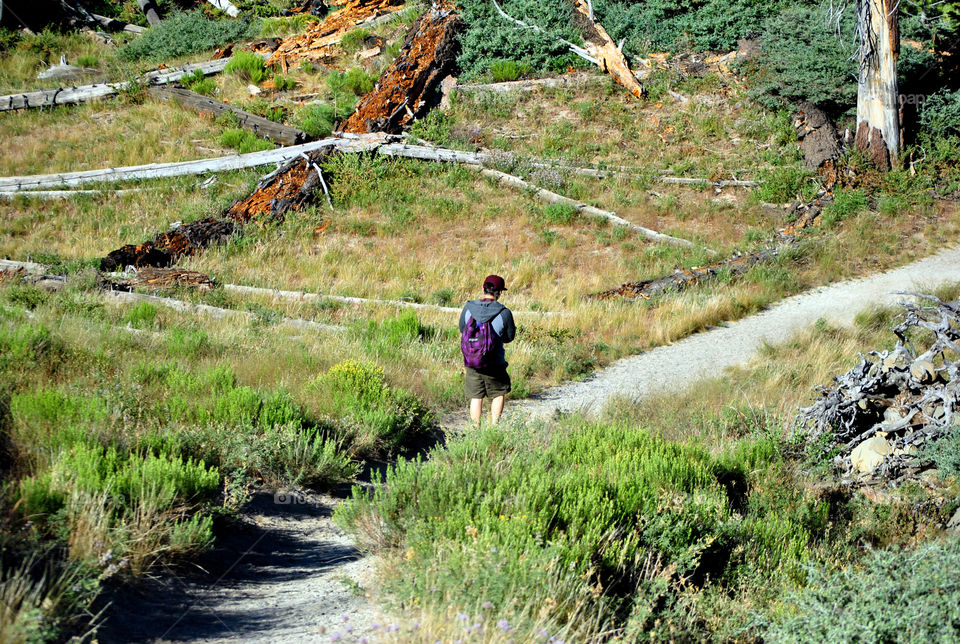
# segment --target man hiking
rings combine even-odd
[[[511,311],[497,301],[506,289],[504,279],[497,275],[490,275],[483,280],[483,295],[481,299],[468,301],[463,308],[459,321],[461,344],[465,367],[465,392],[470,401],[470,415],[473,423],[479,425],[481,420],[483,398],[491,398],[490,418],[492,424],[497,424],[503,411],[505,395],[511,391],[511,382],[508,374],[503,345],[512,341],[515,337],[516,329]]]

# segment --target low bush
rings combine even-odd
[[[939,471],[941,476],[951,476],[960,477],[960,427],[953,427],[950,432],[935,442],[925,445],[923,452],[923,457],[933,462],[935,467]]]
[[[765,628],[764,641],[773,643],[826,641],[841,642],[948,642],[960,639],[960,578],[955,573],[960,561],[960,541],[952,539],[943,542],[927,544],[912,550],[882,550],[870,554],[861,566],[852,566],[836,572],[811,570],[805,588],[788,596],[783,614],[773,616]]]
[[[960,136],[960,90],[952,91],[944,89],[929,96],[919,109],[919,120],[922,130],[942,137]]]
[[[579,213],[573,206],[565,203],[551,203],[543,207],[541,218],[547,223],[554,224],[568,224],[574,221],[578,217]]]
[[[325,104],[315,104],[306,106],[299,110],[294,117],[294,121],[298,127],[312,137],[317,138],[323,138],[329,136],[337,119],[335,109],[333,106]]]
[[[273,143],[265,139],[260,138],[251,131],[237,128],[232,128],[224,131],[219,138],[219,142],[221,145],[235,149],[242,154],[245,153],[267,150],[271,149],[275,147]]]
[[[319,376],[315,383],[321,407],[321,413],[340,426],[353,445],[349,448],[357,454],[395,454],[420,437],[428,428],[431,421],[429,412],[414,396],[388,386],[379,367],[348,360],[337,364]]]
[[[224,73],[234,74],[246,81],[253,83],[259,83],[267,77],[267,71],[264,59],[254,53],[241,51],[234,54],[230,59],[224,69]]]
[[[827,505],[790,485],[785,490],[775,441],[762,437],[746,439],[725,457],[715,459],[700,447],[670,442],[637,428],[572,420],[561,426],[483,430],[449,442],[445,450],[433,450],[425,462],[399,460],[371,496],[359,491],[334,516],[368,546],[396,553],[396,570],[387,581],[386,590],[399,602],[422,610],[439,635],[454,637],[462,625],[444,626],[442,617],[460,613],[487,628],[504,619],[516,641],[533,641],[540,630],[585,642],[605,628],[627,627],[632,640],[701,638],[703,614],[693,614],[688,632],[671,632],[659,618],[674,607],[685,584],[733,584],[745,573],[771,581],[795,574],[810,555],[810,543],[827,529]]]
[[[340,42],[341,47],[349,54],[353,54],[362,48],[366,39],[370,36],[370,32],[362,28],[356,28],[344,34]]]
[[[214,79],[206,77],[201,70],[196,70],[191,74],[184,77],[179,81],[182,86],[189,90],[203,95],[212,96],[215,92],[217,88],[216,82]]]
[[[279,74],[275,74],[273,78],[273,83],[275,91],[285,91],[296,87],[296,82],[292,77]]]
[[[354,68],[344,72],[335,71],[328,76],[326,80],[328,86],[336,97],[346,94],[352,94],[355,96],[361,96],[372,90],[376,81],[376,77],[359,68]]]
[[[157,26],[151,28],[140,37],[121,47],[118,51],[118,56],[123,60],[133,61],[138,60],[161,61],[167,59],[206,51],[256,34],[259,30],[259,25],[231,19],[208,20],[200,10],[169,15]]]
[[[519,63],[513,60],[500,60],[493,62],[490,66],[490,74],[493,81],[497,82],[514,81],[530,72],[530,66],[525,63]]]
[[[759,177],[761,184],[755,193],[756,198],[762,201],[772,203],[785,203],[800,198],[810,198],[816,190],[812,180],[814,175],[798,166],[788,165],[775,168],[761,172]]]

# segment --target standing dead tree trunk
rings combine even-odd
[[[463,24],[452,3],[447,0],[443,0],[420,17],[407,33],[399,55],[379,80],[374,88],[361,99],[355,112],[343,124],[340,131],[350,133],[383,132],[396,134],[411,124],[414,119],[422,116],[435,104],[436,92],[441,80],[454,70],[459,49],[458,36]]]
[[[857,117],[856,147],[867,155],[870,161],[879,168],[886,169],[897,159],[901,145],[899,111],[899,95],[897,77],[897,60],[899,55],[900,39],[898,18],[899,0],[858,0],[858,26],[860,42]]]

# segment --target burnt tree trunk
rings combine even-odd
[[[899,55],[900,39],[898,19],[899,0],[858,0],[858,28],[860,36],[856,147],[867,155],[871,163],[884,170],[896,162],[900,149],[899,94],[897,78],[897,60]]]
[[[399,55],[370,92],[361,99],[355,112],[343,124],[340,131],[350,133],[382,132],[396,134],[423,115],[438,101],[437,90],[441,80],[454,70],[459,49],[458,36],[463,24],[452,3],[447,0],[443,0],[420,17],[407,34]]]

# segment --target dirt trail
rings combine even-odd
[[[187,578],[181,573],[163,575],[163,580],[133,593],[117,592],[101,642],[333,642],[378,641],[377,634],[390,625],[362,592],[372,586],[373,557],[364,557],[329,518],[339,499],[308,494],[292,503],[277,503],[272,495],[260,494],[253,500],[240,528],[220,540],[216,549],[202,564],[210,573]],[[560,412],[580,410],[595,414],[613,397],[637,398],[664,389],[682,389],[702,378],[719,375],[724,368],[745,363],[764,342],[779,343],[821,318],[844,323],[869,306],[892,304],[900,298],[895,291],[918,290],[960,280],[960,246],[899,269],[861,279],[842,282],[790,298],[761,313],[615,363],[585,381],[557,386],[532,399],[513,406],[513,415],[547,416]],[[452,414],[443,420],[453,430],[465,424],[466,414]]]
[[[851,323],[856,314],[873,306],[894,304],[903,298],[897,291],[918,291],[951,282],[960,282],[960,245],[901,268],[855,280],[848,280],[793,296],[760,313],[686,338],[674,344],[660,347],[616,362],[581,382],[573,382],[555,387],[515,407],[516,412],[540,418],[547,417],[559,412],[581,411],[587,414],[596,414],[613,398],[637,399],[651,393],[681,390],[704,378],[718,376],[725,368],[746,363],[764,343],[780,344],[821,318],[834,322]]]

